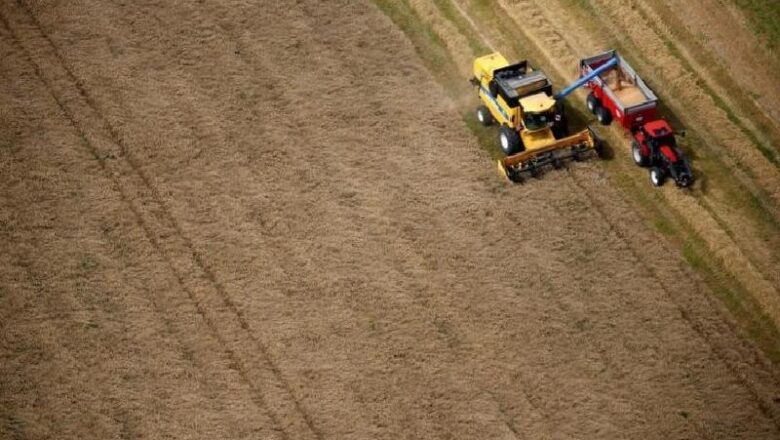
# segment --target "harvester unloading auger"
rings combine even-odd
[[[552,94],[552,84],[544,72],[531,68],[526,60],[512,65],[498,52],[475,59],[471,83],[477,88],[482,103],[477,110],[477,117],[483,125],[499,124],[499,144],[506,157],[498,161],[498,171],[512,182],[522,181],[525,173],[537,178],[544,166],[561,167],[565,159],[581,160],[594,150],[601,157],[603,153],[602,144],[591,129],[587,128],[573,135],[569,135],[562,99],[575,90],[588,82],[592,77],[583,77],[556,95]],[[614,61],[606,64],[593,72],[593,77],[615,65]]]

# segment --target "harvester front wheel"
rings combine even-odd
[[[592,94],[594,93],[590,93],[587,98],[586,103],[588,110],[595,114],[597,109],[597,108],[601,107],[601,104],[597,97]]]
[[[477,118],[480,123],[484,126],[491,126],[494,121],[492,115],[486,106],[482,105],[477,108],[476,113]]]
[[[499,133],[499,143],[502,150],[507,156],[519,153],[523,150],[519,134],[514,130],[506,126],[502,126]]]

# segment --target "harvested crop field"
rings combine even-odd
[[[467,43],[470,50],[497,44],[482,2],[395,2],[297,0],[292,2],[24,1],[0,1],[0,438],[491,439],[557,439],[780,438],[780,371],[765,347],[724,300],[710,277],[678,250],[677,235],[663,235],[629,186],[615,185],[624,171],[614,163],[582,162],[519,187],[498,180],[489,153],[461,114],[463,102],[476,103],[449,86],[421,45],[414,27],[402,24],[394,8],[401,4],[423,23],[439,21],[437,44]],[[728,280],[757,291],[772,326],[778,281],[771,272],[772,240],[761,241],[763,224],[746,223],[746,237],[734,238],[725,196],[677,195],[663,188],[676,216],[710,215],[684,231],[694,234],[714,223],[716,238],[698,238],[691,246],[719,245],[718,251],[752,264]],[[489,2],[508,18],[536,10],[512,5],[541,2]],[[526,36],[536,42],[566,28],[544,18],[552,11],[541,8],[544,34]],[[565,73],[570,50],[540,60]],[[767,164],[760,175],[743,175],[746,185],[775,178]],[[450,71],[461,77],[470,56],[461,54]],[[696,114],[691,124],[703,133],[707,127]],[[744,154],[744,162],[766,160],[759,154]],[[771,208],[776,193],[758,195]],[[626,156],[615,141],[615,163]]]

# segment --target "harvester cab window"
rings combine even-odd
[[[549,112],[545,112],[541,113],[524,113],[524,124],[528,130],[534,131],[542,129],[546,127],[553,122],[553,119]]]
[[[533,131],[540,130],[549,126],[554,122],[556,111],[558,107],[556,101],[545,93],[542,92],[522,99],[520,102],[522,107],[523,118],[523,122],[527,129]]]

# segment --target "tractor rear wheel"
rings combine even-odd
[[[607,126],[612,122],[612,116],[611,112],[606,108],[601,106],[596,109],[595,113],[597,119],[602,125]]]
[[[519,134],[514,130],[506,126],[502,126],[499,133],[499,143],[501,148],[505,155],[509,156],[523,151],[523,148]]]
[[[486,106],[482,105],[477,108],[476,113],[477,118],[480,123],[484,126],[491,126],[494,121],[493,117],[489,110]]]
[[[645,167],[649,166],[650,162],[649,158],[641,154],[641,147],[638,141],[634,140],[632,143],[632,156],[634,161],[637,166],[641,167]]]
[[[594,96],[592,92],[588,95],[586,102],[586,103],[588,110],[595,114],[597,108],[601,107],[601,104],[599,100]]]
[[[657,167],[653,167],[650,171],[650,178],[651,182],[655,187],[659,187],[663,185],[665,181],[665,174],[661,168]]]

